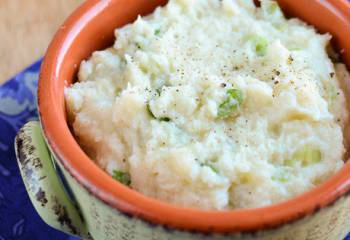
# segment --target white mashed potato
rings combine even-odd
[[[68,112],[76,136],[80,143],[97,164],[115,178],[147,196],[182,206],[206,209],[226,209],[260,207],[282,201],[302,193],[316,186],[332,175],[342,167],[345,150],[343,132],[348,117],[344,95],[339,85],[349,75],[343,64],[333,64],[325,51],[331,36],[318,34],[314,28],[297,19],[286,20],[275,2],[263,1],[261,8],[256,8],[251,0],[171,0],[167,5],[156,9],[152,15],[143,18],[139,17],[135,22],[115,31],[116,39],[114,46],[103,51],[94,52],[90,60],[82,62],[78,76],[79,80],[65,91]]]

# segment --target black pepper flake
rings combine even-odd
[[[337,121],[338,122],[342,121],[338,118]]]
[[[338,91],[337,93],[338,97],[340,94]]]
[[[292,56],[290,54],[287,61],[288,64],[292,64],[292,63],[294,60]]]
[[[279,81],[275,81],[274,83],[275,85],[279,83]]]
[[[334,72],[331,72],[330,75],[331,78],[333,78],[335,74]]]
[[[221,83],[221,87],[225,88],[226,87],[226,83]]]
[[[279,76],[280,75],[280,71],[276,71],[276,75]]]

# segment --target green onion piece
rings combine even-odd
[[[118,170],[113,170],[113,178],[118,181],[125,185],[129,186],[131,183],[131,177],[129,173]]]
[[[219,170],[217,168],[210,164],[206,163],[201,163],[200,165],[201,167],[206,166],[210,168],[214,173],[219,174]]]
[[[253,175],[249,172],[245,172],[247,173],[240,173],[239,176],[240,183],[245,184],[246,184],[252,181],[253,179]]]
[[[142,45],[140,43],[136,42],[135,44],[138,49],[142,49]]]
[[[303,166],[307,166],[313,164],[319,163],[321,161],[322,157],[321,151],[320,150],[310,146],[304,146],[304,147],[297,151],[293,154],[293,159],[294,159],[301,162]]]
[[[168,122],[172,120],[171,119],[167,117],[161,117],[157,120],[162,121]]]
[[[271,178],[273,181],[277,181],[283,183],[287,182],[289,181],[291,176],[287,169],[286,169],[282,167],[278,167],[275,172],[271,177]]]
[[[116,97],[120,96],[121,90],[122,89],[117,88],[115,91],[115,96],[118,96]]]
[[[329,102],[329,105],[332,106],[337,97],[337,91],[334,85],[331,84],[327,84],[325,87],[326,95],[327,93],[327,98]]]
[[[243,92],[241,90],[237,89],[229,89],[228,91],[227,89],[227,94],[232,98],[236,99],[240,105],[243,101]]]
[[[267,17],[276,17],[280,18],[283,17],[283,13],[278,4],[275,0],[264,0],[263,2],[262,0],[261,7],[263,12],[266,18]]]
[[[289,181],[289,177],[285,174],[281,174],[283,173],[276,175],[275,175],[270,178],[274,181],[276,181],[284,183]]]
[[[157,118],[153,113],[151,109],[149,102],[146,106],[148,112],[153,119],[158,119],[156,120],[167,122],[171,121],[172,120],[168,117],[161,117]]]
[[[278,6],[277,2],[273,1],[268,1],[266,7],[266,9],[267,13],[271,14],[271,15],[275,13],[276,13],[276,11],[280,10],[279,6]]]
[[[227,97],[224,102],[219,105],[218,112],[217,114],[218,118],[226,118],[230,116],[238,107],[243,101],[243,93],[241,90],[237,89],[229,89],[227,92]]]
[[[160,29],[156,29],[154,33],[156,36],[159,36],[161,32],[161,30]]]
[[[161,95],[162,88],[160,87],[161,88],[157,88],[156,91],[159,96]]]
[[[284,165],[291,167],[296,165],[297,163],[298,162],[294,159],[288,159],[284,161]]]
[[[284,23],[280,24],[274,24],[274,25],[276,28],[277,29],[282,32],[286,31],[288,27],[288,24]]]
[[[291,47],[287,49],[290,51],[299,51],[303,49],[299,47],[294,46],[296,47]]]
[[[146,107],[148,112],[152,118],[156,119],[156,117],[153,113],[152,111],[149,103],[147,103]]]
[[[250,37],[249,40],[252,44],[253,45],[256,52],[259,56],[261,56],[265,55],[267,47],[269,43],[268,39],[262,36],[258,35],[254,35]]]

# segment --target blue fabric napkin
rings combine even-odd
[[[13,144],[15,136],[20,127],[24,125],[27,121],[37,119],[36,100],[36,94],[38,77],[41,61],[38,61],[22,72],[0,87],[0,240],[76,240],[78,239],[55,230],[44,223],[36,212],[31,203],[27,194],[22,180],[20,176],[19,171],[15,157]],[[350,240],[350,235],[345,239]]]
[[[43,222],[33,207],[26,192],[22,179],[21,179],[14,152],[13,142],[16,134],[20,127],[24,125],[27,121],[37,119],[36,102],[36,93],[39,68],[42,61],[38,61],[27,69],[10,80],[0,87],[0,240],[74,240],[78,239],[55,230]]]

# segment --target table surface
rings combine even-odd
[[[44,55],[46,49],[55,32],[64,20],[83,0],[0,0],[0,84],[4,82],[11,77]]]

